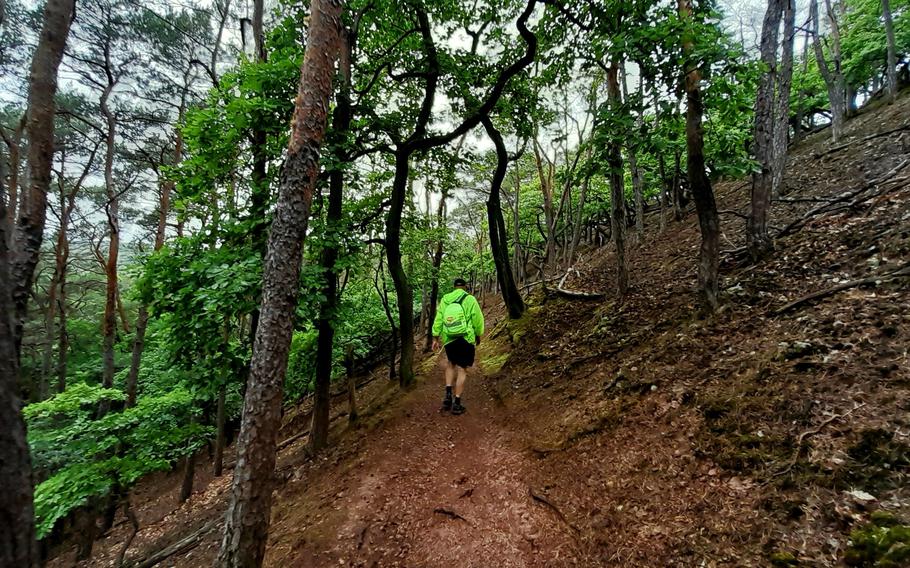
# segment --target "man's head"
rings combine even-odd
[[[460,289],[466,289],[467,287],[467,282],[462,278],[456,278],[454,281],[454,287]]]

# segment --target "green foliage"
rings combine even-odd
[[[910,525],[901,524],[894,516],[883,512],[875,512],[872,517],[871,522],[852,531],[850,535],[849,547],[845,556],[846,565],[868,568],[896,568],[907,565],[910,560]]]
[[[128,488],[144,475],[159,470],[170,468],[177,459],[200,448],[213,431],[189,419],[198,412],[194,397],[187,389],[176,388],[163,395],[142,397],[135,407],[97,417],[98,404],[103,400],[122,401],[125,396],[120,391],[76,384],[63,393],[43,402],[28,406],[23,413],[27,421],[29,442],[36,474],[42,481],[35,489],[35,503],[38,537],[42,538],[50,532],[58,521],[72,511],[109,494],[113,488]]]

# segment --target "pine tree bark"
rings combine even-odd
[[[704,135],[702,121],[704,108],[700,86],[701,80],[701,72],[692,57],[695,46],[692,31],[684,31],[682,39],[682,44],[685,54],[685,88],[687,103],[686,128],[688,177],[699,220],[702,242],[700,248],[698,270],[698,302],[702,313],[713,313],[718,307],[719,229],[719,221],[713,189],[705,169],[704,148]],[[682,21],[690,22],[693,18],[691,0],[678,0],[678,10]]]
[[[783,12],[783,0],[769,0],[763,23],[760,46],[761,58],[764,69],[760,79],[755,106],[754,131],[754,153],[760,169],[752,175],[751,200],[751,210],[747,222],[747,246],[751,256],[756,261],[772,250],[773,246],[768,230],[768,220],[770,209],[775,166],[774,153],[775,130],[776,122],[774,114],[775,106],[775,86],[778,82],[777,48],[780,24]]]
[[[0,524],[0,566],[37,566],[37,550],[35,546],[32,493],[32,472],[25,427],[21,414],[22,402],[19,397],[18,370],[14,330],[10,272],[11,262],[6,222],[0,222],[0,454],[3,458],[0,462],[0,481],[5,489],[0,494],[0,518],[5,519]],[[0,198],[0,220],[7,214],[5,201]]]
[[[0,222],[0,456],[4,456],[0,463],[0,528],[0,566],[32,567],[39,564],[34,529],[33,478],[24,422],[22,418],[18,384],[18,365],[22,334],[29,296],[43,238],[54,145],[55,96],[57,89],[57,73],[67,39],[74,10],[74,0],[48,0],[44,7],[42,27],[30,69],[26,117],[26,128],[28,143],[28,166],[30,175],[27,206],[18,217],[14,239],[6,233],[13,227]],[[0,198],[0,219],[8,218],[5,204]],[[9,246],[10,241],[15,243],[15,257]]]
[[[882,6],[884,25],[886,33],[887,49],[887,57],[886,72],[888,84],[888,102],[893,103],[896,99],[899,88],[897,77],[897,53],[892,11],[890,5],[890,0],[881,0]]]
[[[519,319],[525,311],[525,305],[514,279],[510,264],[506,227],[502,211],[501,198],[501,187],[507,173],[508,161],[508,154],[502,137],[489,117],[483,117],[482,122],[488,135],[494,143],[497,156],[497,163],[492,180],[490,194],[486,204],[491,248],[494,261],[499,288],[511,319]]]
[[[46,221],[47,195],[50,184],[54,145],[54,120],[56,107],[54,98],[57,90],[57,73],[67,39],[75,7],[75,0],[49,0],[45,5],[43,16],[44,22],[30,69],[25,129],[28,144],[27,165],[30,176],[27,194],[19,196],[19,211],[15,231],[11,272],[12,298],[14,310],[14,332],[15,352],[18,360],[28,301],[41,248]]]
[[[223,568],[257,568],[262,565],[268,535],[283,387],[299,291],[299,281],[303,243],[306,233],[313,193],[319,170],[319,153],[325,133],[335,60],[340,50],[342,1],[338,0],[315,0],[311,3],[308,40],[302,67],[287,157],[279,184],[279,197],[271,230],[263,278],[263,297],[238,441],[238,453],[220,553],[216,564]]]

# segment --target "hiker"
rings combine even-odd
[[[432,329],[434,351],[444,346],[447,358],[445,372],[446,385],[443,409],[457,415],[464,413],[466,409],[460,401],[466,379],[466,369],[473,365],[475,357],[475,345],[479,344],[484,330],[484,318],[477,300],[467,292],[467,281],[458,277],[454,282],[454,290],[442,297],[438,307]]]

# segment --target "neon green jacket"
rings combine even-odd
[[[448,338],[444,332],[443,325],[443,315],[447,307],[452,303],[457,301],[463,294],[467,294],[461,305],[464,310],[467,321],[469,322],[468,331],[464,338],[469,344],[476,344],[476,337],[484,335],[484,317],[480,307],[476,299],[465,291],[460,289],[455,289],[442,297],[438,307],[432,329],[433,337],[439,337],[442,333],[441,342],[445,345],[458,338]]]

